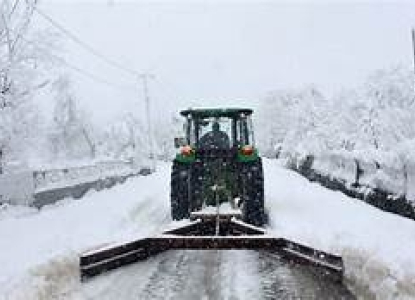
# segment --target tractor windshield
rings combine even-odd
[[[197,130],[198,134],[198,147],[205,149],[229,149],[233,145],[232,136],[232,119],[224,117],[212,117],[210,118],[204,118],[198,120],[198,126]]]
[[[252,128],[251,116],[242,114],[241,115],[229,116],[219,116],[221,117],[212,116],[204,117],[187,115],[187,120],[185,128],[187,140],[188,144],[194,147],[204,149],[227,149],[249,145],[254,146],[254,140]]]

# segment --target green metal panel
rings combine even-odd
[[[248,156],[243,154],[242,153],[240,148],[238,151],[237,158],[237,160],[240,162],[251,162],[257,160],[259,157],[258,150],[256,149],[255,148],[253,154]]]
[[[196,159],[195,151],[193,151],[193,154],[188,156],[182,155],[181,153],[177,154],[175,160],[176,160],[183,163],[193,163]]]

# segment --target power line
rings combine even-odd
[[[412,28],[411,32],[412,34],[412,44],[413,56],[414,70],[415,72],[415,28]]]
[[[113,88],[125,90],[129,90],[135,92],[136,92],[137,89],[131,86],[117,84],[108,80],[102,78],[92,73],[65,61],[64,59],[56,56],[52,56],[57,60],[58,60],[64,65],[82,75],[98,83],[108,85],[113,87]]]
[[[147,79],[152,78],[154,79],[154,75],[148,74],[141,74],[135,71],[120,64],[116,61],[110,59],[98,51],[87,43],[83,41],[70,31],[36,6],[34,6],[34,11],[63,33],[73,41],[83,48],[89,53],[115,68],[120,70],[142,80],[143,80],[143,89],[146,91],[144,96],[146,101],[147,113],[149,116],[150,105],[150,101],[148,95],[147,88]],[[82,75],[94,81],[102,84],[109,85],[118,89],[136,91],[136,88],[131,86],[127,86],[116,84],[103,78],[74,65],[68,62],[64,59],[54,55],[52,55],[56,60]],[[151,125],[149,125],[149,131],[151,131]],[[161,84],[162,88],[165,87]]]
[[[153,75],[149,76],[149,74],[140,74],[134,70],[130,69],[107,57],[98,51],[88,44],[83,41],[70,31],[36,6],[35,5],[34,10],[56,28],[62,32],[72,40],[91,54],[96,57],[115,68],[116,68],[135,77],[139,76],[138,77],[142,80],[146,81],[148,76],[154,79]],[[71,68],[76,71],[92,78],[96,81],[102,83],[114,85],[114,84],[107,81],[101,79],[97,76],[91,73],[86,72],[80,68],[72,66],[65,61],[62,62]],[[165,89],[164,85],[161,84],[162,88]]]
[[[36,48],[41,51],[47,55],[51,57],[60,63],[82,75],[98,83],[108,85],[113,87],[113,88],[125,90],[130,90],[134,92],[136,92],[137,88],[132,86],[114,83],[114,82],[107,80],[93,73],[88,71],[68,62],[63,58],[56,55],[52,54],[45,49],[41,48]],[[37,44],[33,41],[27,39],[22,36],[20,36],[21,40],[26,41],[24,42],[28,43],[36,45]]]
[[[74,34],[57,22],[55,20],[35,6],[34,9],[37,13],[58,29],[73,41],[83,48],[91,54],[96,57],[100,59],[113,67],[131,75],[138,76],[137,72],[124,66],[113,60],[107,57],[95,49],[91,46],[80,39]]]

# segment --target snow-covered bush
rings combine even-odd
[[[389,69],[374,71],[359,88],[340,92],[331,97],[326,97],[314,88],[304,88],[296,90],[286,90],[271,92],[264,100],[258,115],[259,145],[266,156],[282,158],[294,168],[299,168],[304,162],[304,157],[313,156],[313,167],[316,172],[344,181],[348,184],[358,184],[383,190],[415,200],[415,145],[415,124],[412,119],[415,114],[415,92],[414,77],[412,71],[400,66],[395,66]]]

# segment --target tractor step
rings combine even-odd
[[[221,220],[229,221],[232,219],[241,219],[242,217],[242,212],[239,210],[234,210],[225,212],[221,212],[219,215],[216,213],[212,212],[208,212],[201,210],[203,211],[200,211],[192,212],[190,216],[190,220],[194,221],[200,219],[204,221],[209,221],[216,220],[219,218]]]
[[[245,223],[232,217],[215,218],[203,216],[186,225],[171,229],[156,237],[140,239],[85,253],[80,258],[81,281],[86,279],[111,270],[146,259],[164,251],[176,249],[197,249],[201,250],[220,249],[239,249],[262,250],[279,254],[281,258],[286,259],[291,263],[306,264],[316,267],[337,280],[342,281],[344,270],[342,258],[338,256],[313,249],[309,247],[281,238],[277,238],[266,235],[265,230]],[[215,230],[219,219],[219,235],[215,235]]]

